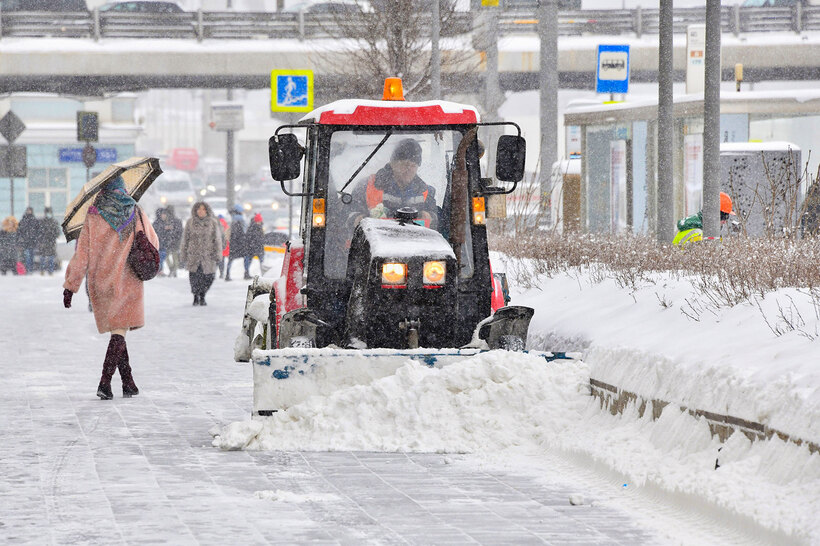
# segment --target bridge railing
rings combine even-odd
[[[0,37],[27,37],[122,38],[241,39],[310,39],[341,36],[344,32],[334,15],[285,12],[189,12],[172,14],[160,13],[126,13],[95,10],[91,12],[0,12]],[[820,29],[820,6],[803,6],[799,4],[790,7],[762,8],[728,6],[722,7],[721,24],[724,32],[733,34],[767,32],[800,32]],[[560,35],[641,35],[658,33],[658,10],[637,8],[630,10],[576,10],[559,12],[558,30]],[[531,10],[501,11],[498,28],[502,34],[537,33],[537,12]],[[674,33],[685,33],[687,25],[705,22],[705,8],[676,8],[674,12]],[[457,15],[449,26],[441,30],[444,36],[467,33],[472,29],[472,13],[466,12]]]

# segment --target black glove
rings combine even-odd
[[[70,290],[66,289],[64,289],[63,295],[63,299],[64,307],[66,308],[70,308],[73,295],[73,294]]]

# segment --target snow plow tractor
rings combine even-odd
[[[341,100],[312,111],[297,124],[280,126],[269,142],[271,174],[288,196],[301,198],[300,237],[287,243],[281,276],[272,282],[257,278],[249,288],[242,331],[235,344],[236,361],[254,361],[254,414],[264,415],[342,386],[360,384],[392,373],[410,358],[431,366],[441,366],[458,359],[491,349],[524,350],[533,309],[508,305],[505,277],[491,273],[485,219],[506,215],[506,196],[524,176],[525,142],[514,122],[481,123],[475,107],[442,101],[404,102],[398,82],[387,80],[384,100]],[[492,154],[495,177],[482,177],[482,170],[489,171]]]

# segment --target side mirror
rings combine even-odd
[[[498,138],[496,157],[496,179],[507,182],[518,182],[522,180],[524,173],[526,150],[526,143],[523,137],[512,135],[503,135]]]
[[[272,136],[269,140],[269,156],[271,175],[274,180],[283,181],[292,180],[299,177],[301,170],[301,161],[306,150],[299,143],[295,134],[283,134],[278,136]]]

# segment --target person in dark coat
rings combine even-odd
[[[12,215],[3,220],[0,229],[0,271],[4,276],[9,270],[12,274],[17,275],[18,249],[18,222]]]
[[[189,280],[192,292],[194,296],[193,305],[206,306],[205,295],[213,283],[218,264],[221,259],[222,243],[221,228],[210,207],[207,203],[201,201],[194,204],[191,217],[186,223],[183,233],[180,250],[180,259],[189,272]]]
[[[153,226],[160,240],[160,246],[159,250],[161,271],[167,258],[168,261],[169,275],[176,278],[179,261],[179,250],[183,229],[182,222],[175,216],[173,207],[169,205],[167,208],[158,210],[157,218],[154,223]]]
[[[254,218],[246,233],[246,246],[247,258],[252,261],[254,257],[258,258],[261,264],[264,260],[265,251],[264,246],[264,234],[263,219],[261,214],[257,213]]]
[[[412,207],[418,211],[418,218],[429,227],[436,228],[437,220],[437,211],[435,195],[435,189],[424,181],[416,174],[422,162],[422,148],[415,140],[408,138],[400,141],[394,149],[389,162],[381,169],[358,183],[352,193],[353,205],[348,220],[350,227],[355,227],[363,217],[386,218],[394,218],[397,210],[403,207]]]
[[[28,207],[19,222],[19,225],[17,230],[18,244],[22,250],[24,264],[27,272],[33,272],[35,255],[38,247],[39,231],[39,223],[34,214],[32,207]]]
[[[39,233],[39,242],[38,251],[41,257],[41,275],[46,272],[52,276],[55,267],[56,253],[56,242],[60,235],[60,226],[54,218],[51,207],[45,207],[44,212],[44,217],[40,220]]]
[[[235,205],[231,219],[229,243],[229,257],[225,274],[225,280],[230,282],[230,269],[233,260],[238,258],[243,260],[244,264],[244,279],[250,279],[249,268],[250,264],[250,260],[247,256],[245,241],[245,234],[246,228],[241,206]]]

